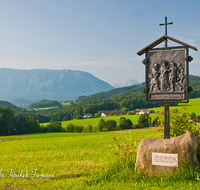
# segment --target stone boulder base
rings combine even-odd
[[[197,139],[195,135],[191,133],[186,133],[186,134],[176,137],[169,139],[142,139],[139,146],[137,154],[136,165],[136,171],[139,172],[144,172],[150,175],[150,176],[156,174],[165,174],[171,172],[175,170],[179,167],[181,163],[188,164],[192,163],[194,167],[198,164],[197,155],[196,157],[197,145]],[[155,163],[152,164],[152,152],[154,156],[155,155],[160,155],[156,153],[166,153],[164,154],[159,154],[162,156],[157,156],[157,160],[155,161],[161,161],[160,163],[166,162],[166,164],[162,165],[163,164],[159,165],[155,165]],[[170,166],[170,163],[173,163],[169,160],[172,159],[169,154],[177,156],[178,159],[177,166]]]

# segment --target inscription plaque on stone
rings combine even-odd
[[[149,100],[184,100],[185,98],[185,50],[169,50],[171,51],[166,51],[148,52],[148,65],[147,69],[148,73],[148,81],[149,87],[148,85],[149,93]]]
[[[162,153],[152,153],[152,165],[168,166],[177,167],[178,167],[178,154],[174,154]]]

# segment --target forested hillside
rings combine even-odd
[[[0,107],[7,107],[7,106],[11,108],[13,112],[22,111],[26,111],[26,110],[18,107],[6,101],[0,101]]]
[[[115,109],[128,111],[129,110],[134,110],[138,108],[142,108],[155,107],[159,106],[159,104],[148,104],[145,102],[144,95],[130,95],[128,96],[124,96],[113,98],[102,100],[91,100],[91,101],[79,104],[74,104],[67,106],[64,107],[60,105],[55,109],[41,110],[38,111],[22,112],[15,113],[15,116],[18,120],[22,117],[30,115],[31,116],[36,120],[39,120],[39,122],[49,122],[50,120],[59,121],[65,121],[75,119],[82,119],[84,114],[89,113],[96,117],[100,117],[101,111],[105,110],[110,111]]]
[[[108,92],[104,92],[98,93],[88,97],[84,96],[78,98],[75,104],[71,104],[65,107],[60,105],[55,109],[44,110],[36,111],[31,111],[27,112],[22,109],[18,111],[15,111],[15,118],[19,119],[29,115],[40,122],[49,122],[50,120],[59,121],[65,121],[75,119],[79,119],[83,118],[83,114],[90,113],[96,117],[100,117],[101,111],[105,110],[110,111],[115,109],[120,110],[125,110],[125,111],[145,108],[161,106],[158,104],[147,104],[145,101],[145,96],[142,91],[144,87],[144,82],[143,84],[131,86],[132,87],[127,87],[115,89]],[[195,90],[189,96],[194,98],[199,97],[200,89],[200,77],[190,76],[190,86]]]
[[[136,95],[140,95],[144,94],[143,91],[143,90],[145,87],[145,83],[140,83],[142,84],[134,85],[132,86],[119,88],[111,90],[107,92],[100,92],[93,95],[87,96],[80,96],[76,101],[76,103],[82,103],[87,102],[93,100],[100,100],[114,98],[123,96]],[[200,97],[200,77],[191,75],[189,77],[189,85],[193,88],[193,92],[191,93],[190,94],[190,98],[196,98]]]
[[[86,102],[94,100],[101,100],[105,99],[116,98],[125,96],[134,95],[143,95],[143,90],[145,86],[145,83],[143,83],[141,84],[135,85],[127,87],[123,87],[114,89],[107,92],[100,92],[93,95],[87,96],[81,96],[75,101],[77,104]]]
[[[59,102],[55,100],[56,101],[49,100],[43,99],[45,100],[42,100],[38,102],[30,104],[30,105],[27,107],[31,109],[32,108],[37,108],[52,107],[56,107],[61,104]]]
[[[200,77],[191,75],[189,77],[189,84],[193,89],[192,93],[190,93],[190,98],[196,98],[200,97]]]

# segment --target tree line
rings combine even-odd
[[[95,117],[99,117],[102,111],[110,111],[115,109],[120,110],[126,110],[126,111],[138,109],[142,109],[152,107],[159,107],[159,104],[154,104],[146,103],[144,94],[141,94],[144,87],[144,82],[142,84],[126,87],[114,89],[108,92],[102,92],[89,96],[82,96],[77,99],[74,103],[70,101],[70,105],[66,106],[58,105],[57,108],[53,109],[34,111],[27,112],[21,109],[14,111],[15,118],[19,120],[19,119],[29,115],[41,123],[49,122],[50,120],[57,121],[66,121],[74,119],[82,119],[85,113],[91,113]],[[200,81],[200,77],[190,75],[189,79],[190,81],[190,85],[195,90],[190,94],[190,98],[200,97],[200,87],[199,83]],[[42,100],[40,103],[40,108],[43,103],[42,107],[46,107],[47,103],[58,103],[53,101],[49,102],[48,100]]]
[[[41,123],[48,122],[51,120],[56,121],[66,121],[76,119],[83,119],[84,114],[89,113],[90,113],[95,117],[99,117],[101,113],[101,111],[108,111],[116,109],[119,110],[127,110],[125,111],[144,108],[153,107],[157,107],[160,105],[158,104],[150,104],[145,102],[144,95],[128,95],[130,96],[125,96],[119,97],[103,100],[92,100],[88,102],[77,104],[73,104],[63,107],[65,106],[59,105],[57,108],[53,109],[43,110],[26,112],[22,111],[16,111],[14,116],[18,119],[22,118],[22,117],[30,115],[32,117],[36,120],[37,120]]]
[[[28,106],[29,109],[36,108],[37,108],[52,107],[60,105],[60,103],[59,102],[55,100],[55,101],[43,99],[44,100],[38,101],[40,102],[33,103]]]
[[[152,123],[152,120],[148,113],[144,113],[146,114],[141,114],[138,119],[138,123],[137,124],[133,124],[131,120],[124,117],[120,117],[119,124],[118,126],[117,123],[117,122],[113,120],[108,120],[106,121],[102,118],[100,119],[98,127],[100,132],[105,131],[111,131],[118,130],[129,129],[142,128],[152,126],[157,126],[158,122],[158,118],[155,118]]]

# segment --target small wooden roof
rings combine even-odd
[[[164,35],[158,39],[147,46],[141,50],[136,53],[141,56],[143,54],[149,49],[149,50],[161,43],[167,39],[169,39],[186,47],[188,47],[196,51],[198,51],[196,47],[190,45],[180,41],[167,35]]]

